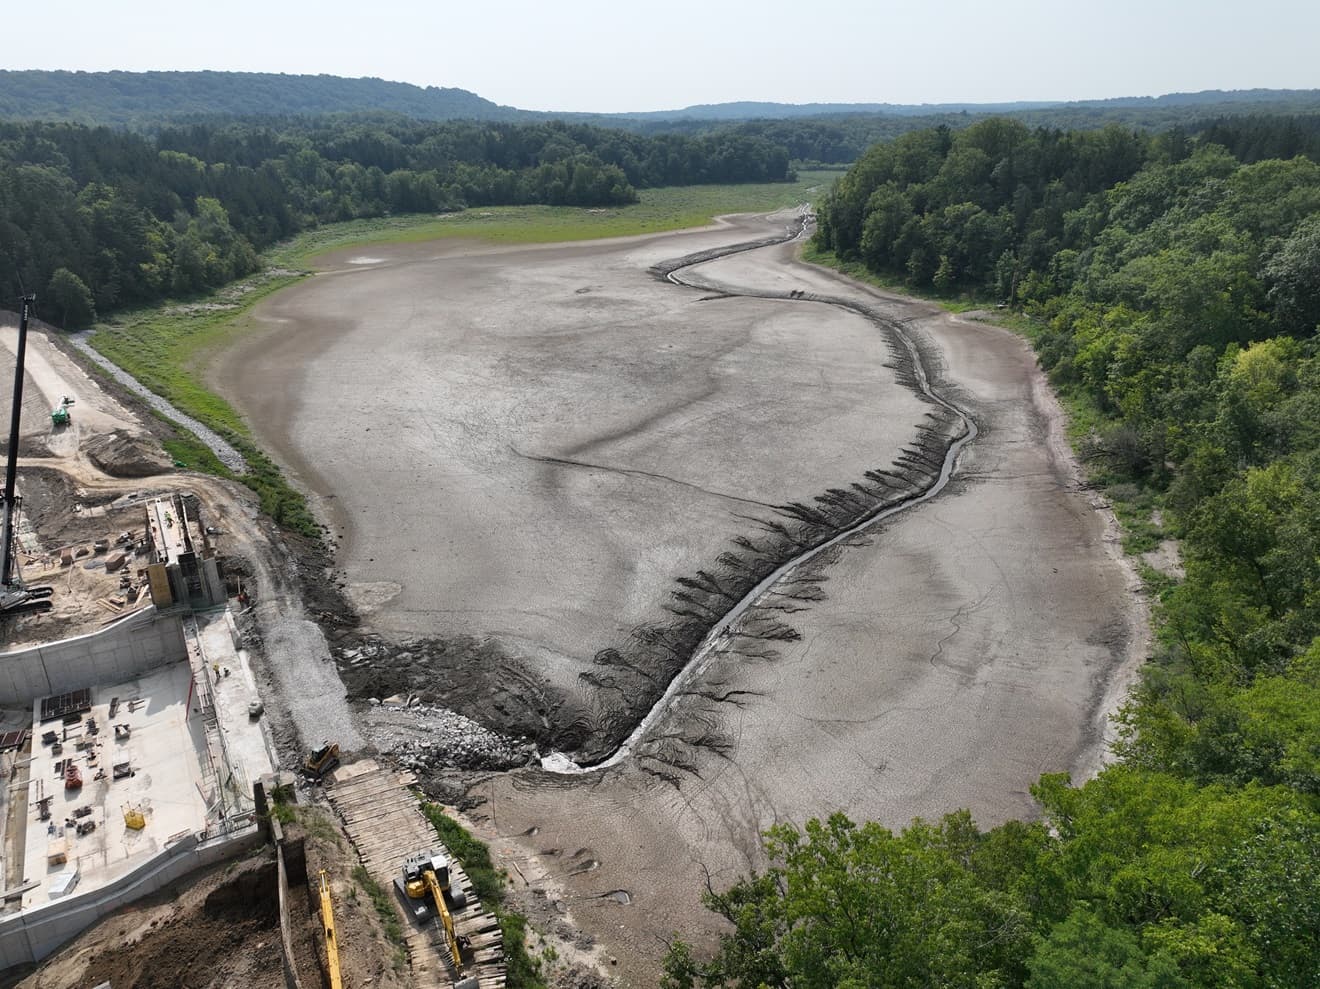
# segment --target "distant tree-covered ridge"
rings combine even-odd
[[[463,89],[418,86],[372,78],[349,79],[335,76],[213,71],[89,72],[30,70],[0,71],[0,118],[68,121],[92,124],[138,125],[180,115],[313,115],[349,112],[391,112],[422,120],[513,120],[527,114],[514,108],[501,106]]]
[[[717,953],[705,958],[679,942],[668,957],[668,987],[1024,987],[1028,989],[1304,989],[1320,985],[1320,169],[1296,119],[1221,121],[1193,140],[1178,131],[1152,136],[1116,127],[1092,133],[1033,130],[1004,118],[913,133],[867,151],[820,209],[818,248],[917,286],[990,293],[1025,309],[1039,360],[1091,430],[1083,449],[1093,476],[1124,510],[1133,539],[1179,538],[1185,572],[1180,579],[1149,571],[1157,619],[1155,652],[1120,719],[1119,761],[1082,786],[1048,775],[1033,788],[1044,820],[979,831],[964,812],[895,833],[841,817],[775,828],[768,837],[771,868],[709,895],[706,904],[729,922]]]
[[[570,106],[551,113],[498,105],[464,89],[414,85],[371,78],[218,71],[82,72],[39,70],[0,70],[0,119],[34,119],[148,127],[185,115],[317,115],[335,113],[385,112],[422,120],[536,121],[559,118],[616,127],[717,126],[750,119],[785,120],[868,117],[872,122],[924,118],[918,126],[932,126],[947,117],[1023,114],[1031,125],[1091,127],[1110,122],[1149,126],[1164,126],[1198,117],[1251,112],[1313,112],[1320,109],[1320,90],[1274,90],[1210,91],[1075,102],[1041,100],[988,104],[809,103],[741,102],[696,105],[678,109],[604,114],[574,112]]]
[[[1242,112],[1240,108],[1217,106],[1211,114],[1203,103],[1129,107],[1125,105],[1094,111],[1066,107],[1017,113],[1010,118],[1032,129],[1093,131],[1115,126],[1152,133],[1177,127],[1188,135],[1226,146],[1242,161],[1249,162],[1271,157],[1291,157],[1300,153],[1320,158],[1320,95],[1309,104],[1309,112],[1281,116]],[[762,120],[720,125],[720,129],[736,134],[761,137],[783,146],[794,161],[850,165],[875,143],[890,141],[910,132],[943,126],[957,132],[987,119],[982,115],[944,113],[921,117],[861,115],[835,115],[821,118]],[[705,122],[675,122],[648,126],[645,132],[709,133],[716,126]]]
[[[392,117],[371,119],[288,118],[273,121],[196,124],[160,130],[150,137],[122,130],[50,123],[0,124],[0,294],[12,300],[24,289],[49,295],[66,326],[84,325],[100,312],[215,287],[255,269],[258,251],[300,230],[335,221],[394,213],[450,211],[473,205],[535,204],[593,206],[635,202],[637,187],[786,180],[790,175],[788,153],[763,137],[735,134],[642,136],[576,124],[425,123]]]

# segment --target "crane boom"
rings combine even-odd
[[[342,989],[342,978],[340,969],[337,942],[330,887],[326,871],[321,869],[319,886],[322,924],[325,934],[330,989]]]
[[[3,494],[3,520],[0,524],[0,617],[12,616],[51,609],[52,587],[25,587],[15,563],[14,551],[17,507],[16,482],[23,393],[25,353],[30,310],[35,301],[35,296],[25,295],[22,299],[16,350],[15,378]]]

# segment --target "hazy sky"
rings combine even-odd
[[[0,67],[91,70],[214,69],[363,76],[467,89],[496,102],[531,109],[610,111],[675,108],[691,104],[743,100],[923,103],[1098,98],[1208,89],[1320,88],[1320,1],[1289,0],[1090,0],[837,0],[833,3],[774,0],[673,0],[645,3],[596,0],[434,0],[428,3],[397,0],[226,0],[204,3],[168,0],[5,0]]]

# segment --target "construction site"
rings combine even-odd
[[[255,986],[412,985],[412,971],[427,972],[426,984],[504,985],[500,927],[478,901],[459,863],[450,861],[404,779],[376,772],[374,762],[342,766],[336,742],[305,755],[273,726],[247,637],[262,641],[254,617],[252,563],[223,553],[261,541],[255,508],[239,488],[174,474],[130,396],[114,397],[30,319],[26,308],[3,333],[15,370],[7,461],[0,616],[7,650],[0,657],[0,839],[4,889],[0,925],[0,985],[232,985],[236,979]],[[374,848],[372,858],[345,855],[352,823],[364,815],[348,801],[353,785],[340,790],[347,833],[326,804],[282,812],[309,791],[321,794],[339,772],[373,786],[372,815],[392,812],[415,847]],[[399,917],[412,932],[403,955],[391,945],[378,910],[357,903],[358,887],[396,888]],[[404,882],[405,859],[425,853]],[[359,953],[340,963],[340,943]]]
[[[13,316],[0,339],[20,372],[0,405],[11,409],[0,690],[4,911],[0,916],[0,985],[458,986],[465,989],[542,984],[560,989],[653,985],[675,933],[702,951],[721,933],[701,894],[765,864],[761,831],[835,809],[893,827],[967,806],[982,826],[1033,813],[1028,787],[1045,771],[1093,772],[1105,756],[1107,722],[1144,650],[1145,605],[1118,548],[1115,525],[1080,483],[1055,404],[1024,343],[1008,332],[875,290],[798,261],[810,214],[795,210],[671,234],[519,249],[460,240],[327,254],[321,272],[261,301],[244,336],[210,359],[206,384],[232,403],[325,524],[321,547],[277,528],[243,484],[177,468],[162,448],[186,419],[79,340]],[[479,881],[436,830],[440,809],[490,850]],[[528,921],[511,944],[501,919],[510,910]]]

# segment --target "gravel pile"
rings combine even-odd
[[[267,665],[280,696],[287,705],[299,738],[299,751],[306,752],[328,741],[337,741],[345,753],[357,752],[366,745],[357,728],[321,627],[301,614],[300,604],[275,592],[269,598],[259,601],[253,610]]]
[[[364,720],[376,749],[417,773],[439,769],[486,770],[505,770],[525,765],[537,758],[536,746],[525,740],[515,739],[490,730],[463,715],[445,708],[428,706],[400,698],[390,698],[383,702],[373,700]]]

